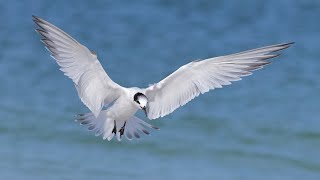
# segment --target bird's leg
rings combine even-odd
[[[126,120],[124,124],[120,129],[119,131],[120,133],[120,138],[124,133],[126,123]]]
[[[112,131],[112,134],[113,132],[116,136],[116,121],[114,119],[114,127]]]

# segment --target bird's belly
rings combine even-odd
[[[108,109],[108,113],[114,120],[121,121],[125,121],[129,119],[137,112],[138,108],[130,103],[124,102],[126,103],[116,103]]]

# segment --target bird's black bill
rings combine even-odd
[[[142,109],[144,112],[146,116],[147,117],[148,117],[146,107],[143,107]]]

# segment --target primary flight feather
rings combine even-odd
[[[154,119],[168,115],[176,109],[188,102],[199,95],[214,89],[231,84],[231,82],[241,80],[241,77],[251,75],[253,71],[262,68],[269,63],[268,59],[279,56],[276,52],[288,48],[292,43],[286,43],[273,45],[229,55],[194,61],[183,66],[158,83],[154,84],[147,88],[141,88],[135,87],[127,88],[123,87],[112,81],[104,70],[99,61],[96,54],[88,49],[62,30],[48,22],[38,17],[33,16],[33,20],[39,28],[35,30],[41,35],[41,40],[58,64],[62,72],[71,79],[74,83],[81,101],[87,106],[92,113],[79,114],[76,119],[82,124],[88,125],[88,129],[94,131],[96,136],[101,136],[105,139],[111,140],[115,135],[119,141],[125,136],[129,140],[135,138],[139,139],[141,134],[149,134],[148,128],[158,129],[133,115],[141,108],[149,119]],[[103,110],[103,107],[108,107]]]

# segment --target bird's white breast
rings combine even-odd
[[[137,112],[138,108],[138,107],[133,104],[134,102],[126,97],[127,96],[122,96],[118,99],[117,99],[115,103],[108,109],[108,113],[114,120],[119,121],[125,121],[129,119]]]

